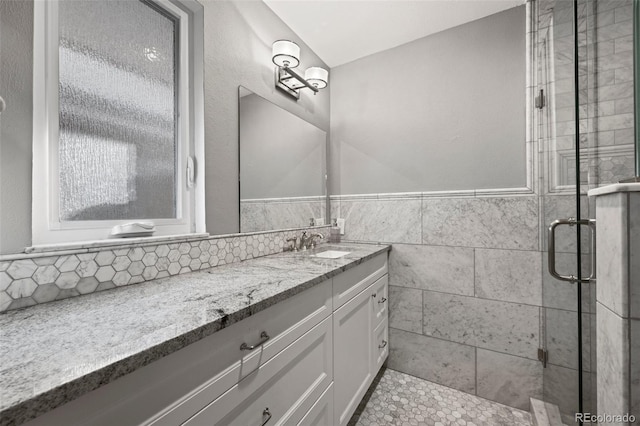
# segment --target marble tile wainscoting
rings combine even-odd
[[[287,239],[298,235],[304,230],[318,232],[328,237],[329,226],[322,227],[285,229],[272,231],[214,236],[203,234],[187,236],[142,238],[133,240],[110,240],[60,247],[53,251],[34,250],[27,254],[0,255],[0,312],[6,311],[110,289],[256,258],[282,252]]]
[[[575,294],[547,273],[544,246],[541,199],[537,194],[491,196],[468,191],[444,196],[427,193],[356,196],[331,196],[332,216],[346,218],[345,240],[390,242],[394,245],[390,255],[390,368],[517,408],[529,409],[529,397],[541,399],[572,409],[576,409],[577,354]],[[559,379],[544,383],[543,364],[537,359],[537,349],[549,345],[549,367]],[[545,310],[545,300],[551,307]]]
[[[326,225],[330,223],[325,217],[327,200],[326,196],[316,196],[312,197],[296,197],[241,200],[240,205],[240,224],[242,232],[253,232],[271,229],[279,229],[290,228],[293,223],[299,226],[309,225],[311,219],[325,218]]]

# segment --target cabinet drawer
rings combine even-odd
[[[332,424],[333,420],[333,385],[332,383],[322,395],[305,415],[298,425],[299,426],[327,426]]]
[[[374,347],[372,353],[374,358],[372,362],[374,369],[374,376],[378,372],[380,368],[386,359],[388,355],[389,348],[388,329],[388,320],[385,318],[377,327],[374,332],[374,337],[373,341]]]
[[[388,273],[383,276],[374,283],[372,292],[373,306],[374,326],[377,326],[382,321],[388,317]]]
[[[211,425],[262,425],[269,418],[268,424],[298,424],[332,382],[333,370],[332,320],[327,318],[288,347],[263,365],[255,372],[238,383],[186,422],[184,426]]]
[[[388,272],[387,258],[387,252],[384,252],[365,262],[338,275],[333,278],[333,309],[336,310],[349,300],[372,284],[378,279]]]
[[[208,374],[209,379],[171,406],[150,423],[156,426],[174,426],[183,422],[243,379],[262,369],[264,364],[331,314],[331,280],[326,281],[257,314],[239,322],[215,334],[206,351],[213,355],[208,358],[209,363],[223,367],[218,374]],[[239,350],[242,344],[253,346],[265,339],[259,335],[264,331],[269,337],[268,341],[252,350]],[[203,374],[203,379],[208,378]]]

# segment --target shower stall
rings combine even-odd
[[[545,366],[543,374],[543,399],[559,406],[565,424],[575,424],[574,414],[578,412],[596,413],[596,318],[595,314],[596,284],[594,278],[594,233],[595,205],[587,196],[588,190],[636,176],[634,148],[633,0],[539,0],[532,3],[535,26],[533,57],[535,65],[535,81],[531,88],[535,99],[534,136],[538,143],[540,214],[543,222],[541,240],[544,261],[543,282],[542,348],[538,356]],[[549,238],[545,228],[553,223],[553,238]]]

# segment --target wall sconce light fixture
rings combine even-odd
[[[293,70],[300,64],[300,48],[296,43],[286,40],[279,40],[273,43],[272,50],[272,61],[276,65],[275,74],[275,84],[278,89],[298,100],[300,96],[300,90],[306,88],[311,89],[315,94],[321,89],[327,87],[328,81],[328,71],[319,67],[311,67],[306,70],[303,77]]]

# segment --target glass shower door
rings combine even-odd
[[[587,0],[542,0],[536,3],[538,28],[536,53],[538,101],[537,120],[540,165],[541,230],[560,218],[564,221],[555,228],[555,268],[559,274],[573,279],[558,279],[549,272],[548,255],[551,246],[546,232],[542,234],[545,266],[543,273],[543,323],[541,327],[544,332],[542,357],[545,361],[543,380],[543,399],[559,406],[565,424],[575,424],[575,412],[596,412],[596,322],[595,312],[596,282],[587,280],[592,271],[592,245],[588,226],[578,226],[577,221],[587,224],[595,217],[595,208],[586,195],[589,189],[616,182],[634,175],[633,101],[632,0],[599,1]]]
[[[586,146],[586,124],[580,117],[587,100],[588,69],[581,65],[580,50],[576,61],[576,42],[584,44],[587,26],[579,21],[577,41],[574,31],[574,1],[555,0],[537,2],[538,30],[537,51],[538,71],[537,116],[540,168],[540,193],[543,264],[542,352],[540,357],[543,362],[543,400],[558,405],[565,423],[572,424],[576,412],[592,410],[591,389],[591,362],[590,285],[585,283],[578,284],[579,275],[587,274],[590,267],[588,257],[584,256],[585,240],[577,235],[578,226],[557,226],[554,243],[544,230],[557,219],[568,224],[588,216],[588,203],[582,187],[589,170],[579,151]],[[550,274],[550,267],[563,276],[574,276],[574,280],[566,281]],[[579,5],[579,15],[585,22],[586,3]],[[550,248],[553,255],[549,263]],[[582,274],[577,272],[580,265]]]

